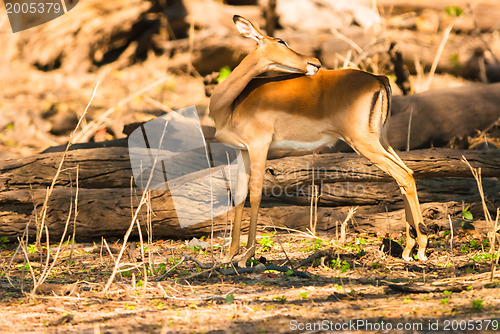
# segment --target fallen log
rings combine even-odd
[[[391,204],[402,208],[402,199],[400,190],[395,181],[383,182],[373,182],[367,181],[355,182],[343,181],[330,183],[314,181],[319,187],[318,191],[321,196],[319,202],[321,206],[345,206]],[[476,180],[469,178],[432,178],[417,180],[417,189],[420,203],[436,202],[463,201],[468,203],[480,201]],[[310,205],[313,192],[310,183],[304,182],[297,184],[289,184],[283,187],[268,184],[264,187],[263,194],[266,200],[301,205]],[[483,179],[484,194],[488,198],[498,197],[500,190],[500,181],[493,179]]]
[[[260,215],[261,224],[303,229],[309,226],[310,214],[310,194],[299,190],[297,197],[286,194],[272,194],[278,187],[300,190],[303,184],[308,186],[312,183],[314,170],[315,185],[322,184],[323,192],[320,205],[336,206],[343,205],[363,205],[356,215],[358,230],[372,231],[386,229],[388,216],[393,223],[394,231],[404,227],[401,197],[394,181],[365,159],[353,154],[327,154],[318,156],[291,157],[269,161],[265,177],[264,194],[276,195],[272,198],[266,197]],[[84,239],[94,239],[100,237],[121,237],[128,227],[134,210],[138,205],[143,191],[130,185],[132,173],[127,148],[116,147],[69,151],[60,177],[49,200],[46,221],[51,237],[60,237],[69,214],[70,204],[76,195],[76,165],[79,170],[78,212],[76,219],[77,237]],[[459,161],[462,155],[467,156],[472,165],[481,168],[485,178],[500,175],[500,152],[457,151],[441,149],[401,152],[401,156],[415,172],[422,202],[429,201],[444,211],[444,205],[461,211],[462,201],[477,201],[476,187],[467,166]],[[50,185],[62,153],[56,152],[25,158],[8,160],[0,164],[0,235],[11,237],[21,235],[28,222],[35,222],[33,215],[39,215],[46,197],[46,187]],[[151,222],[155,236],[184,238],[208,234],[213,226],[210,220],[181,228],[169,191],[153,191],[150,196]],[[329,230],[338,221],[345,219],[346,207],[319,207],[318,212],[318,230]],[[494,204],[498,199],[499,181],[483,179],[486,195]],[[222,215],[214,220],[214,228],[216,232],[228,231],[227,215]],[[141,224],[145,225],[148,214],[145,206],[139,217]],[[199,198],[210,198],[209,193],[196,192]],[[427,217],[435,220],[436,209],[432,209]],[[31,224],[31,234],[35,230]]]
[[[464,137],[471,136],[491,125],[500,118],[500,83],[496,84],[484,85],[480,84],[460,87],[437,89],[409,96],[394,96],[392,101],[391,116],[388,129],[388,140],[395,149],[406,149],[408,137],[408,129],[410,122],[410,117],[412,118],[410,132],[410,149],[446,145],[454,137]]]
[[[75,220],[73,210],[70,217],[67,236],[72,234],[74,221],[76,237],[79,242],[103,238],[121,239],[129,227],[135,209],[139,203],[141,194],[129,189],[79,189],[78,198],[78,213]],[[209,220],[184,228],[180,228],[176,211],[168,193],[164,191],[153,191],[148,204],[153,212],[148,216],[147,206],[143,206],[138,217],[143,235],[151,234],[155,238],[190,238],[210,234],[213,227],[214,232],[229,235],[231,223],[226,214],[215,218],[213,223]],[[22,235],[26,228],[30,237],[34,236],[36,231],[34,214],[39,215],[47,192],[41,189],[0,192],[0,235],[8,237],[12,240]],[[394,232],[403,231],[405,227],[403,209],[385,212],[386,206],[360,206],[349,228],[357,232]],[[291,205],[284,203],[264,202],[259,213],[259,225],[304,230],[310,227],[310,210],[308,206]],[[48,228],[51,241],[62,237],[70,213],[70,204],[76,196],[76,189],[59,187],[55,189],[48,202],[48,210],[45,224]],[[428,223],[433,222],[441,228],[449,227],[446,214],[457,215],[462,211],[462,202],[435,203],[422,203],[424,220]],[[319,207],[317,211],[317,231],[335,233],[346,216],[348,211],[346,207]],[[243,230],[248,230],[249,210],[244,210]],[[481,208],[479,204],[469,210],[479,217]],[[138,237],[138,231],[135,227],[131,236]],[[149,223],[147,217],[151,218]]]
[[[286,187],[290,185],[311,184],[314,176],[316,182],[331,183],[335,182],[386,181],[394,181],[391,177],[383,172],[366,159],[352,153],[336,153],[283,158],[268,161],[265,177],[264,189],[270,189],[274,186]],[[56,186],[68,186],[75,182],[77,165],[79,170],[79,187],[95,189],[110,188],[129,188],[132,171],[127,147],[111,147],[106,148],[82,149],[68,152],[65,161],[62,173],[57,181]],[[500,177],[500,150],[482,151],[439,149],[427,149],[399,153],[400,156],[415,173],[415,178],[468,178],[472,176],[469,169],[461,160],[464,155],[474,167],[481,167],[483,177]],[[54,152],[24,158],[8,159],[0,163],[0,192],[22,189],[37,188],[45,188],[50,186],[63,152]]]

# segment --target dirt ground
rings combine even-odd
[[[494,332],[500,328],[498,272],[492,281],[488,240],[465,234],[454,236],[452,256],[447,233],[441,233],[430,240],[429,262],[414,261],[406,263],[381,251],[382,235],[350,235],[342,247],[337,240],[326,237],[315,238],[294,232],[268,232],[260,235],[257,256],[263,262],[278,264],[305,273],[307,277],[298,277],[292,270],[281,272],[273,270],[236,275],[225,275],[213,270],[201,269],[189,256],[209,265],[213,258],[217,261],[227,249],[220,237],[213,240],[213,254],[209,251],[210,243],[203,240],[189,247],[187,241],[159,241],[143,244],[144,259],[141,254],[140,241],[127,246],[119,267],[120,271],[107,291],[103,291],[110,277],[121,246],[119,241],[107,248],[105,244],[62,244],[58,262],[48,272],[46,281],[32,294],[34,276],[37,281],[56,256],[58,245],[50,245],[50,261],[40,260],[38,254],[28,254],[30,266],[14,244],[2,244],[1,260],[2,272],[0,283],[2,317],[0,321],[2,332],[18,333],[229,333],[358,332],[444,332],[448,330],[475,329],[469,332]],[[322,251],[328,254],[297,268],[298,262]],[[27,252],[36,252],[36,245],[30,245]],[[403,241],[401,235],[393,234],[395,240]]]

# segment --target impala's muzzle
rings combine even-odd
[[[306,75],[308,76],[312,76],[316,74],[321,67],[321,63],[317,62],[308,62],[308,64],[306,68],[307,70]]]

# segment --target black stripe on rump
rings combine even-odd
[[[378,124],[377,127],[374,127],[374,123],[375,119],[373,118],[377,118],[379,117],[375,117],[374,113],[377,101],[381,93],[382,92],[378,91],[373,95],[370,108],[369,119],[369,127],[371,130],[372,131],[376,131],[378,128]]]

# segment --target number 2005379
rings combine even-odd
[[[37,14],[62,13],[63,9],[60,2],[38,2],[22,1],[17,2],[13,3],[6,2],[5,5],[7,14]]]

